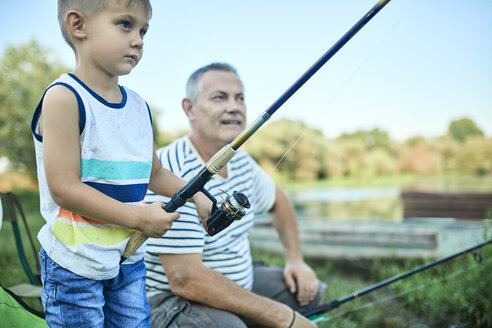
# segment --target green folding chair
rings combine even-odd
[[[20,262],[29,280],[29,283],[25,283],[10,287],[8,288],[20,297],[40,297],[41,291],[40,268],[40,264],[38,256],[27,222],[23,209],[16,195],[9,192],[5,193],[0,191],[0,229],[2,224],[2,221],[11,223]],[[19,225],[17,218],[18,213],[22,219],[28,238],[36,264],[36,271],[32,270],[27,260]]]

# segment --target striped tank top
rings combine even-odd
[[[63,85],[74,93],[78,102],[79,112],[81,182],[121,202],[137,206],[144,206],[144,199],[151,173],[153,153],[153,144],[152,125],[149,108],[143,99],[130,89],[119,86],[123,97],[121,103],[109,103],[93,91],[73,74],[63,74],[49,86]],[[43,163],[43,140],[39,133],[39,122],[43,99],[41,99],[34,113],[31,128],[34,137],[39,187],[41,213],[46,222],[38,234],[41,245],[52,259],[62,267],[84,277],[96,280],[103,280],[115,277],[119,271],[119,260],[130,236],[135,231],[118,225],[92,220],[59,207],[53,200],[48,189]],[[143,245],[124,264],[132,264],[142,259],[145,245]]]

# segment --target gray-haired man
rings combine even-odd
[[[315,327],[314,323],[295,312],[315,307],[322,299],[326,285],[319,282],[314,272],[304,261],[300,250],[295,213],[287,197],[262,170],[253,159],[242,150],[238,150],[233,159],[206,184],[205,188],[219,200],[227,192],[239,191],[247,195],[251,203],[251,207],[240,221],[235,222],[215,236],[209,236],[204,230],[194,208],[187,205],[180,209],[181,217],[163,237],[149,240],[145,259],[147,267],[147,288],[152,314],[152,327],[213,327],[244,327],[253,323],[271,327]],[[235,69],[227,64],[215,63],[200,68],[191,75],[187,84],[187,96],[182,102],[182,107],[188,118],[191,129],[190,134],[159,150],[158,155],[164,167],[186,180],[190,180],[217,151],[234,140],[245,129],[246,119],[243,85]],[[264,265],[253,265],[247,236],[253,224],[254,215],[268,210],[285,249],[285,269]],[[166,200],[148,193],[148,201]]]

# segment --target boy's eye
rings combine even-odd
[[[123,29],[127,30],[130,29],[131,25],[130,22],[126,21],[122,21],[121,23],[120,21],[120,25]]]
[[[147,32],[147,29],[142,29],[138,32],[140,32],[140,36],[143,38]]]

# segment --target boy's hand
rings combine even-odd
[[[207,220],[210,215],[211,215],[212,205],[213,205],[212,201],[201,192],[197,192],[193,197],[193,201],[195,204],[197,211],[205,230],[207,230]]]
[[[167,213],[163,208],[163,204],[160,202],[154,202],[152,204],[142,208],[142,210],[139,222],[137,229],[147,235],[154,238],[158,238],[165,234],[171,227],[174,220],[178,219],[180,216],[179,212]]]

